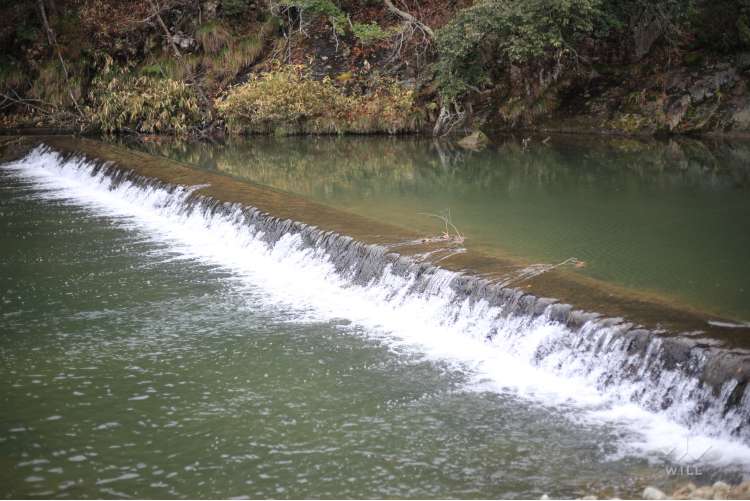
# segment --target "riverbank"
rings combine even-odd
[[[530,4],[494,0],[445,2],[350,1],[340,5],[326,0],[281,1],[268,4],[246,0],[171,1],[160,4],[133,0],[100,6],[93,2],[48,1],[15,3],[0,24],[0,128],[55,127],[87,132],[150,133],[219,138],[227,134],[388,134],[465,135],[475,130],[595,133],[635,135],[694,134],[745,136],[750,132],[750,98],[747,84],[750,61],[746,6],[727,0],[715,5],[697,0],[675,3],[583,1],[573,4],[551,0]]]
[[[639,498],[646,500],[664,500],[668,499],[681,500],[689,499],[698,500],[741,500],[750,499],[750,481],[746,481],[738,484],[731,485],[722,481],[718,481],[711,484],[697,486],[694,482],[689,482],[675,487],[667,493],[653,486],[647,486],[643,491]],[[615,499],[610,498],[605,495],[601,498],[594,495],[591,495],[580,498],[585,500],[608,499]],[[546,499],[550,499],[547,495]]]

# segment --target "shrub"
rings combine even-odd
[[[697,47],[704,47],[721,52],[729,52],[750,48],[750,0],[716,0],[712,2],[705,2],[699,7],[691,9],[690,16],[690,24],[692,29],[696,34]]]
[[[413,91],[393,81],[383,81],[369,94],[350,99],[346,132],[359,133],[385,132],[392,134],[419,130],[423,123],[424,117],[421,111],[415,107]]]
[[[419,117],[414,108],[412,91],[392,81],[383,80],[376,85],[374,91],[365,95],[347,96],[328,78],[319,81],[313,79],[304,67],[288,67],[280,66],[269,72],[252,77],[250,81],[232,89],[221,99],[217,100],[216,108],[226,121],[231,133],[270,133],[284,135],[306,133],[320,134],[341,133],[403,132],[416,129],[420,125]]]
[[[273,9],[277,11],[285,11],[289,9],[296,9],[302,18],[307,13],[314,16],[325,16],[328,20],[336,33],[343,35],[347,24],[347,17],[343,11],[331,0],[279,0],[272,3]]]
[[[70,88],[66,82],[65,76],[59,62],[55,59],[50,59],[42,64],[39,68],[37,77],[33,82],[30,91],[30,96],[56,108],[63,108],[68,105],[72,105],[70,97],[71,92],[76,101],[80,99],[82,86],[80,77],[72,66],[68,68]]]
[[[393,34],[393,31],[389,29],[384,29],[374,22],[368,23],[363,23],[355,22],[352,26],[352,31],[355,37],[364,45],[370,45],[380,40],[387,38]]]
[[[223,15],[229,17],[234,17],[239,16],[244,13],[247,9],[249,5],[248,0],[222,0],[221,6]]]
[[[470,90],[490,84],[497,75],[492,72],[497,68],[504,68],[511,64],[522,65],[541,59],[554,53],[562,53],[569,50],[578,37],[592,31],[599,9],[600,0],[529,0],[525,1],[503,0],[481,0],[473,6],[463,10],[436,34],[439,59],[436,67],[438,88],[443,99],[449,102],[456,101]]]
[[[192,88],[184,83],[169,79],[142,76],[138,77],[120,73],[106,76],[107,80],[95,79],[90,97],[92,105],[87,110],[88,116],[92,123],[104,132],[110,132],[127,130],[148,133],[165,132],[183,134],[200,121],[198,102]]]
[[[3,92],[7,92],[11,90],[18,90],[27,83],[27,76],[15,62],[11,62],[9,63],[0,63],[0,90]]]
[[[190,79],[194,76],[201,62],[201,58],[194,54],[184,54],[182,58],[176,59],[170,54],[162,54],[161,56],[149,59],[146,64],[139,68],[140,75],[155,78],[164,78],[179,81]]]

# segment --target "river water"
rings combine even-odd
[[[690,463],[698,481],[742,478],[750,465],[750,448],[715,425],[682,423],[676,415],[649,410],[596,388],[584,374],[558,372],[530,363],[524,347],[484,343],[469,335],[483,327],[467,312],[465,322],[443,320],[441,295],[408,297],[378,284],[357,287],[338,278],[320,255],[299,249],[290,237],[269,247],[252,231],[180,209],[177,195],[136,186],[110,186],[104,178],[90,176],[90,168],[38,150],[22,161],[0,167],[0,311],[1,317],[0,492],[6,497],[488,497],[579,496],[589,493],[636,496],[646,483],[664,486],[689,479],[672,467]],[[529,346],[562,329],[551,323],[522,324]],[[738,187],[720,177],[714,189],[730,202]],[[736,216],[726,224],[747,225]],[[287,179],[305,180],[294,171]],[[404,184],[414,187],[407,170]],[[711,192],[703,183],[696,193]],[[315,169],[307,181],[315,186]]]
[[[345,137],[255,138],[216,145],[202,143],[148,142],[135,146],[145,150],[299,194],[354,213],[434,234],[442,232],[442,223],[424,213],[443,214],[450,210],[453,222],[464,233],[471,248],[532,263],[557,263],[574,256],[587,264],[576,272],[745,322],[750,318],[750,142],[704,141],[685,139],[664,141],[561,136],[542,143],[538,137],[524,149],[516,138],[506,138],[482,152],[464,151],[432,140]]]

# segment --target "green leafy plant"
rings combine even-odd
[[[290,9],[295,9],[300,17],[300,22],[305,15],[320,16],[325,16],[328,20],[335,32],[340,35],[345,35],[345,28],[348,24],[347,17],[343,10],[330,0],[278,0],[272,2],[272,10],[280,13],[289,12]]]
[[[570,50],[577,38],[592,31],[599,11],[600,0],[530,0],[522,2],[511,0],[481,0],[474,5],[463,10],[445,26],[436,33],[439,57],[436,67],[437,84],[443,100],[450,102],[456,101],[471,90],[491,84],[497,76],[494,72],[510,65],[524,65],[545,58],[552,54],[560,54]]]
[[[364,23],[356,22],[352,24],[352,31],[355,37],[364,45],[370,45],[376,42],[387,38],[393,34],[393,30],[388,29],[384,29],[378,24],[374,22]]]

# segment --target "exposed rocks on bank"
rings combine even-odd
[[[665,500],[669,499],[682,500],[719,500],[750,499],[750,481],[745,481],[734,486],[722,481],[718,481],[711,485],[707,485],[697,486],[694,482],[689,482],[674,489],[669,494],[654,486],[648,486],[644,488],[641,494],[641,498],[647,500]],[[599,498],[594,495],[591,495],[580,498],[584,500],[609,499],[610,498]],[[545,495],[541,499],[549,499],[549,496]]]

